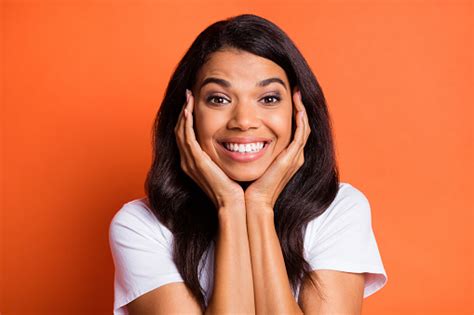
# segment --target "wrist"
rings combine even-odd
[[[264,218],[269,218],[273,220],[274,214],[274,210],[272,207],[265,203],[255,202],[247,202],[246,205],[246,215],[249,216],[256,216]]]
[[[245,207],[245,199],[244,195],[239,193],[240,192],[236,192],[234,193],[228,193],[224,195],[218,195],[216,198],[217,203],[217,207],[218,209],[225,208],[232,208],[241,207],[241,206]]]
[[[235,219],[243,217],[245,217],[246,213],[245,202],[236,200],[237,201],[230,201],[222,204],[218,209],[218,215],[219,221],[229,219]]]
[[[246,234],[246,216],[245,207],[239,206],[234,205],[234,206],[221,207],[218,211],[218,219],[219,233],[220,237],[235,237],[244,233]]]

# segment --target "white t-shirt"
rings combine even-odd
[[[348,183],[341,183],[336,197],[324,213],[308,223],[304,241],[305,257],[313,269],[327,269],[359,273],[366,273],[364,293],[364,299],[382,288],[388,280],[381,258],[371,224],[371,206],[363,193]],[[126,203],[114,216],[109,226],[109,242],[115,267],[114,290],[114,314],[128,314],[125,305],[140,296],[163,285],[173,282],[184,282],[172,260],[171,251],[172,233],[160,223],[141,198]],[[214,245],[211,246],[201,259],[199,269],[203,271],[199,276],[200,283],[206,292],[205,296],[206,304],[209,300],[213,289]],[[299,288],[294,299],[298,300]]]

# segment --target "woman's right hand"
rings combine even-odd
[[[245,196],[243,188],[236,182],[229,178],[215,162],[202,149],[196,139],[193,127],[193,118],[192,114],[194,105],[194,97],[191,91],[186,90],[187,101],[183,107],[174,130],[180,154],[180,165],[184,172],[196,182],[211,199],[218,210],[226,206],[242,205],[245,206]]]

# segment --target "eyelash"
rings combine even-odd
[[[216,95],[210,95],[206,100],[207,102],[212,104],[215,105],[221,106],[224,103],[217,103],[209,102],[213,99],[218,98],[225,99],[225,97]],[[272,104],[277,103],[281,101],[281,97],[278,95],[269,95],[264,97],[261,99],[273,98],[277,100],[273,102],[269,102],[265,104]]]

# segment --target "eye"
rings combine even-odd
[[[271,96],[267,96],[262,99],[275,99],[275,101],[271,102],[273,101],[269,102],[264,102],[268,104],[268,103],[272,104],[270,103],[276,103],[280,102],[281,98],[280,96],[276,95],[269,95]]]
[[[229,102],[225,97],[217,95],[212,95],[208,97],[207,96],[206,100],[208,103],[215,104],[226,104],[222,101],[225,100]],[[277,103],[281,101],[281,97],[278,95],[271,95],[261,98],[264,100],[271,100],[269,101],[264,101],[265,104],[270,104]]]
[[[215,104],[224,104],[220,102],[212,102],[210,101],[215,99],[220,100],[227,100],[224,97],[216,95],[211,95],[213,96],[209,96],[206,100],[208,103]]]

